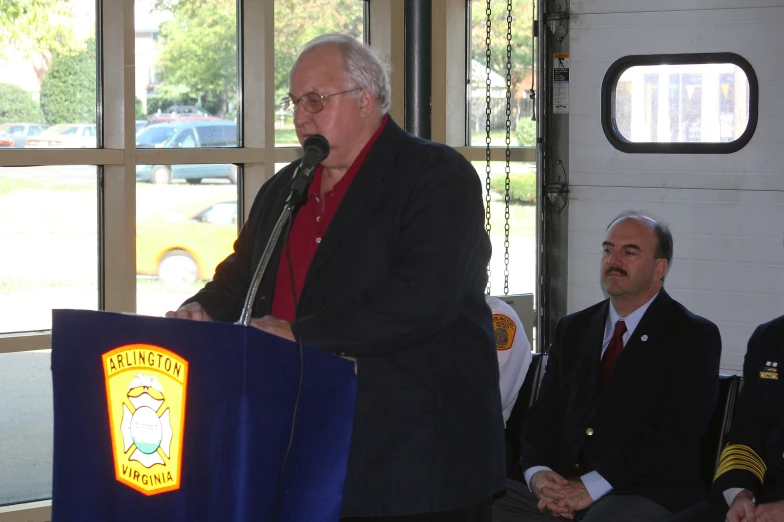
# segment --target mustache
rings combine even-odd
[[[628,275],[626,271],[619,267],[610,267],[605,271],[604,275],[609,275],[614,272],[619,274],[623,276],[627,276]]]

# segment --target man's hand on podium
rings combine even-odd
[[[179,308],[178,310],[166,312],[165,317],[170,318],[176,318],[189,319],[199,321],[212,321],[210,316],[202,306],[200,303],[193,302]]]
[[[251,319],[250,325],[271,334],[293,341],[295,341],[290,323],[286,321],[270,315],[268,315],[261,318]]]
[[[289,322],[270,315],[268,315],[261,318],[251,319],[251,326],[258,328],[268,333],[296,342]],[[356,359],[354,357],[339,355],[339,357],[352,361],[356,363]]]

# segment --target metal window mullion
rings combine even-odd
[[[29,149],[18,149],[14,150],[0,151],[0,165],[5,167],[24,166],[71,165],[123,165],[125,161],[123,150],[92,149],[65,149],[59,150],[43,149],[39,150]]]
[[[0,354],[49,349],[51,345],[51,334],[47,331],[34,331],[36,332],[9,333],[0,335]]]
[[[136,312],[135,233],[136,204],[135,181],[135,77],[135,51],[134,0],[123,0],[119,2],[101,1],[101,27],[98,33],[102,35],[99,79],[102,83],[97,90],[103,93],[98,113],[103,133],[103,146],[109,149],[101,152],[121,155],[121,161],[114,162],[98,161],[94,163],[102,167],[99,180],[100,216],[99,259],[101,263],[99,274],[102,308],[109,311],[122,312]]]
[[[207,149],[197,149],[141,149],[135,152],[136,164],[141,165],[165,165],[211,163],[215,164],[228,163],[263,163],[265,159],[264,149],[258,148]]]
[[[245,218],[256,195],[264,182],[274,174],[274,162],[265,159],[274,157],[274,118],[267,117],[268,109],[275,106],[274,91],[274,1],[242,1],[238,6],[242,12],[241,18],[243,27],[239,28],[242,62],[240,110],[242,111],[243,149],[231,149],[213,152],[228,153],[234,162],[243,164],[240,200]]]

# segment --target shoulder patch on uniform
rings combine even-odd
[[[493,320],[496,343],[497,350],[502,351],[508,350],[512,347],[516,333],[516,324],[511,318],[503,314],[493,314]]]

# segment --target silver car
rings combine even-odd
[[[0,125],[0,147],[25,147],[29,137],[38,136],[49,126],[45,124],[23,123],[6,123]]]

